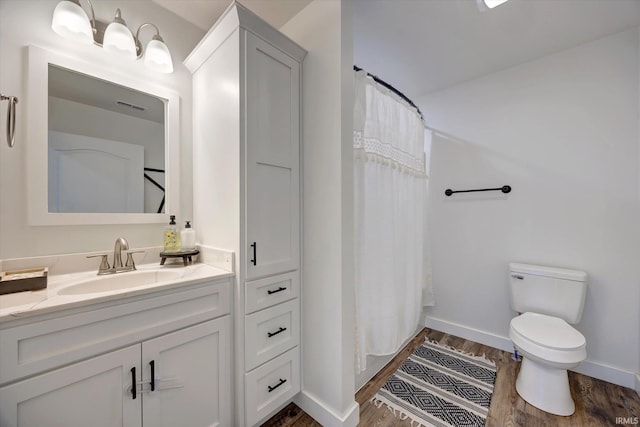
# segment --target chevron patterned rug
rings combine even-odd
[[[376,406],[386,405],[400,419],[411,419],[411,426],[441,427],[484,426],[489,408],[496,377],[496,368],[495,363],[485,358],[467,354],[435,343],[426,342],[413,352],[387,381],[372,399]]]

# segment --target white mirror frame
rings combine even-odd
[[[28,46],[27,63],[27,96],[26,169],[27,175],[26,184],[29,225],[67,225],[168,223],[170,214],[179,216],[180,149],[179,144],[179,97],[176,92],[134,77],[116,73],[113,69],[86,62],[33,46]],[[49,64],[68,69],[152,95],[165,101],[165,213],[49,213],[48,208],[48,76]]]

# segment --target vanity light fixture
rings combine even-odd
[[[116,53],[131,60],[140,59],[144,54],[144,65],[159,73],[173,73],[173,65],[170,52],[160,35],[158,27],[151,23],[145,23],[139,26],[134,37],[121,15],[120,9],[116,10],[114,19],[110,24],[96,20],[93,5],[90,0],[86,0],[90,6],[91,19],[80,5],[79,0],[62,0],[55,8],[52,20],[52,28],[58,35],[85,43],[100,46],[111,52]],[[144,52],[139,38],[140,30],[146,26],[151,26],[156,29],[156,33],[146,47]]]

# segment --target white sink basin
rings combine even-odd
[[[178,280],[182,278],[183,273],[179,271],[157,270],[149,270],[145,271],[137,271],[120,273],[109,275],[99,276],[70,285],[63,288],[58,291],[58,295],[73,295],[90,294],[128,289],[161,282]]]

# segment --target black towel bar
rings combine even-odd
[[[445,190],[445,194],[446,196],[450,196],[455,193],[479,192],[486,191],[501,191],[506,194],[507,193],[511,192],[512,188],[508,185],[506,185],[498,188],[472,189],[470,190],[459,190],[453,191],[455,190],[447,189]]]

